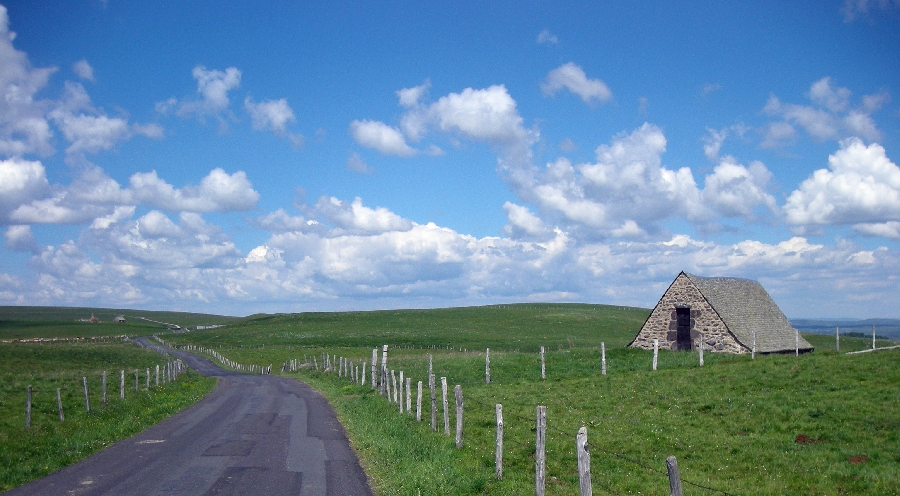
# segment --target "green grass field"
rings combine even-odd
[[[149,391],[145,389],[147,367],[154,373],[156,364],[165,365],[165,359],[159,354],[128,343],[113,342],[109,343],[66,343],[46,344],[24,343],[0,343],[0,492],[45,475],[82,459],[116,441],[128,437],[193,404],[212,389],[216,380],[191,373],[182,375],[178,381],[156,387],[154,375]],[[33,390],[32,425],[30,429],[25,428],[26,389],[29,385]],[[86,412],[81,377],[88,378],[91,413]],[[126,400],[119,400],[119,370],[126,372]],[[101,373],[108,370],[107,387],[107,404],[101,403]],[[60,424],[56,399],[56,388],[61,390],[65,421]],[[134,390],[134,369],[139,369],[139,393]]]
[[[427,380],[427,354],[433,354],[435,375],[447,377],[452,405],[452,386],[462,384],[466,404],[464,448],[456,450],[452,439],[431,431],[426,422],[419,424],[375,393],[335,375],[307,370],[293,374],[323,392],[336,408],[379,494],[529,494],[534,491],[534,417],[537,404],[548,407],[547,494],[574,494],[578,487],[574,442],[578,427],[587,426],[592,455],[592,475],[595,494],[666,493],[665,457],[676,455],[687,494],[717,493],[689,485],[693,483],[733,494],[895,494],[900,484],[900,411],[896,407],[900,386],[900,350],[853,355],[834,353],[832,336],[804,335],[818,350],[808,355],[735,356],[706,353],[706,366],[698,367],[696,352],[661,352],[658,371],[650,371],[652,352],[624,349],[645,319],[649,310],[591,305],[526,305],[452,309],[259,316],[227,328],[169,336],[172,341],[212,347],[239,363],[273,366],[277,374],[283,361],[326,354],[342,356],[358,364],[371,360],[372,348],[389,345],[389,367],[416,380]],[[503,403],[506,429],[504,479],[494,479],[494,404]],[[870,339],[843,338],[841,352],[871,347]],[[600,376],[599,342],[606,342],[609,376]],[[492,385],[484,382],[484,351],[490,346]],[[547,380],[540,380],[539,346],[546,346]]]

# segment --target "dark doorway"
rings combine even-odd
[[[676,338],[676,349],[681,350],[692,350],[691,328],[690,308],[676,308],[677,327]]]

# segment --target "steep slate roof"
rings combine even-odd
[[[701,277],[685,273],[723,320],[736,339],[748,348],[752,348],[754,331],[756,331],[756,342],[757,352],[764,353],[791,351],[795,349],[796,331],[760,283],[746,279],[722,277]],[[798,348],[802,351],[811,351],[814,347],[800,336]]]

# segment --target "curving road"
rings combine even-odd
[[[321,395],[302,382],[284,377],[240,374],[222,369],[206,359],[186,352],[166,350],[202,374],[217,377],[219,381],[215,389],[198,403],[131,438],[121,441],[78,463],[5,493],[10,496],[29,495],[240,495],[363,496],[372,494],[365,475],[332,408]],[[140,345],[156,347],[140,339]]]

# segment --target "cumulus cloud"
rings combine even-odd
[[[407,108],[412,108],[418,106],[425,95],[427,94],[428,90],[431,86],[430,80],[426,80],[423,84],[415,87],[401,89],[396,92],[400,105]]]
[[[541,85],[542,91],[548,95],[554,95],[560,90],[565,89],[579,96],[585,103],[590,104],[598,102],[608,102],[612,97],[612,93],[604,82],[599,79],[588,79],[582,68],[573,63],[569,62],[549,72],[545,81]]]
[[[4,234],[6,240],[5,247],[13,251],[38,253],[38,248],[31,230],[30,226],[26,225],[10,225]]]
[[[155,171],[147,173],[137,173],[131,176],[129,183],[136,200],[155,207],[170,211],[209,212],[244,211],[254,209],[260,195],[254,189],[243,170],[228,175],[222,168],[216,168],[202,179],[199,186],[187,186],[181,189],[176,189],[171,185],[158,177]]]
[[[8,215],[22,205],[27,204],[42,197],[45,192],[50,188],[43,165],[37,161],[29,161],[16,158],[5,160],[0,160],[0,217],[4,224]]]
[[[714,170],[711,175],[706,176],[704,187],[701,196],[704,202],[726,217],[748,217],[752,216],[757,206],[764,206],[768,212],[775,213],[777,208],[775,198],[767,192],[768,183],[772,176],[771,172],[760,162],[754,160],[748,168],[738,163],[731,157],[726,157]]]
[[[248,96],[244,102],[244,108],[251,117],[252,126],[254,130],[263,130],[267,129],[273,132],[276,136],[287,138],[294,146],[299,146],[303,144],[303,136],[288,131],[287,124],[297,122],[293,111],[285,99],[273,100],[267,100],[257,103]]]
[[[788,224],[797,226],[834,225],[858,225],[857,230],[869,234],[880,232],[890,232],[890,222],[900,221],[900,168],[887,157],[884,148],[877,144],[865,145],[858,137],[841,141],[841,148],[828,158],[828,169],[818,169],[790,194],[784,207],[785,217]]]
[[[229,110],[230,100],[228,96],[229,91],[239,87],[242,73],[235,67],[230,67],[223,71],[213,69],[209,70],[201,65],[195,67],[192,71],[192,75],[197,82],[197,92],[200,98],[180,100],[172,98],[166,101],[157,103],[156,110],[163,113],[173,112],[180,117],[195,117],[203,121],[210,116],[218,119],[223,130],[227,125],[224,119],[233,117]]]
[[[813,83],[807,95],[813,105],[804,105],[784,103],[774,95],[770,96],[762,111],[766,114],[783,120],[766,124],[762,129],[763,139],[760,145],[764,148],[773,148],[782,147],[793,143],[796,134],[795,127],[800,128],[817,141],[838,140],[853,136],[872,141],[880,140],[881,134],[870,115],[879,109],[889,99],[885,92],[873,95],[865,95],[862,99],[862,104],[856,107],[851,105],[851,92],[848,88],[834,86],[831,78],[825,77]]]
[[[333,197],[321,197],[315,205],[315,212],[322,217],[332,225],[347,232],[362,233],[374,233],[390,231],[405,231],[412,228],[412,222],[397,215],[384,207],[370,208],[362,204],[361,198],[357,197],[350,204]]]
[[[385,155],[394,155],[408,157],[416,154],[416,151],[408,145],[402,133],[397,129],[378,121],[364,120],[355,120],[350,125],[349,129],[352,136],[357,143],[363,146],[374,149]]]
[[[503,208],[506,213],[509,224],[506,226],[505,230],[508,235],[516,238],[525,237],[538,237],[547,235],[550,230],[537,215],[533,214],[527,207],[515,204],[508,201],[504,203]]]

